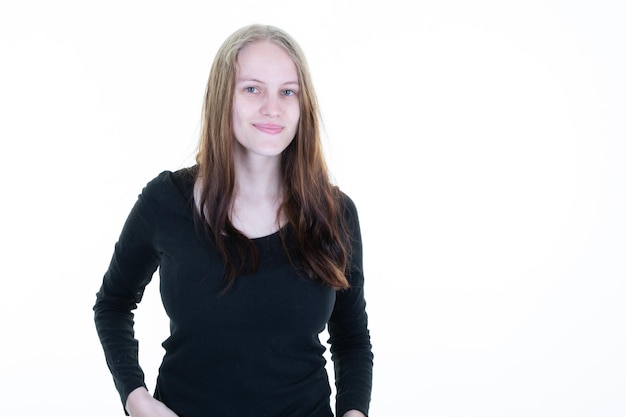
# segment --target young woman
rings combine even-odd
[[[242,28],[229,37],[218,52],[208,80],[197,166],[159,175],[143,189],[123,228],[94,306],[96,327],[125,411],[133,417],[156,416],[204,417],[209,416],[332,417],[329,383],[319,335],[327,325],[336,377],[336,416],[367,416],[371,392],[372,356],[363,291],[362,253],[357,212],[351,200],[330,183],[320,144],[317,102],[303,53],[290,36],[275,27],[255,25]],[[148,393],[138,361],[138,343],[134,338],[132,312],[158,267],[162,300],[170,320],[171,335],[163,344],[165,352],[153,397]]]

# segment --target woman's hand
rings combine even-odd
[[[176,414],[161,402],[152,397],[144,387],[139,387],[131,392],[128,396],[126,403],[126,411],[133,417],[178,417]]]
[[[342,416],[345,417],[366,417],[363,413],[357,410],[349,410]]]

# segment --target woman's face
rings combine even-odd
[[[248,156],[277,157],[284,151],[294,138],[298,125],[300,115],[298,74],[295,64],[283,49],[268,41],[257,41],[243,48],[238,54],[233,102],[233,127],[236,140],[234,152]]]

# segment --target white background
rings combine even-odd
[[[122,411],[94,329],[91,308],[121,227],[141,188],[162,170],[173,170],[193,164],[204,87],[217,46],[233,31],[248,23],[271,23],[291,32],[307,53],[324,117],[326,152],[335,181],[354,199],[360,210],[366,257],[366,291],[375,355],[375,378],[371,416],[626,416],[626,182],[626,8],[621,1],[331,1],[40,1],[2,1],[0,8],[0,224],[2,283],[0,293],[0,415],[116,416]],[[152,388],[167,327],[153,282],[136,316],[143,363]]]

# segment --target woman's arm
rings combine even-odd
[[[331,357],[334,363],[335,372],[336,398],[336,415],[342,417],[348,413],[359,413],[367,416],[371,395],[373,358],[368,327],[368,320],[364,295],[364,282],[361,238],[357,210],[352,201],[345,195],[345,217],[351,232],[352,244],[352,252],[348,269],[346,274],[350,285],[350,289],[337,291],[335,305],[328,326]]]
[[[122,405],[125,405],[129,393],[139,387],[145,387],[144,376],[138,362],[138,343],[134,336],[134,320],[133,311],[141,299],[145,288],[159,264],[159,257],[154,245],[157,220],[156,200],[153,196],[159,192],[154,181],[145,188],[129,214],[114,250],[113,256],[104,277],[93,309],[96,327],[105,355],[106,360],[121,398]]]

